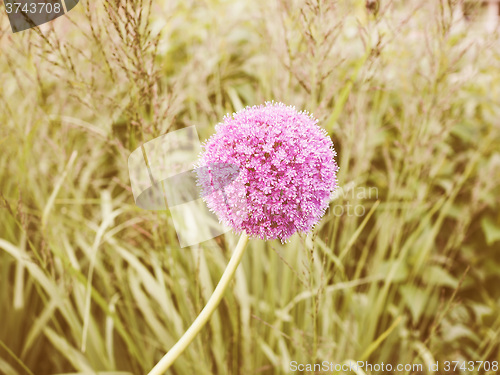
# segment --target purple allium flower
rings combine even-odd
[[[216,126],[216,133],[203,145],[204,149],[200,157],[199,165],[204,172],[198,174],[198,183],[202,189],[202,194],[210,210],[218,215],[220,221],[231,227],[237,232],[245,231],[249,236],[265,239],[280,239],[284,242],[297,231],[308,232],[322,217],[329,203],[329,198],[336,186],[336,173],[338,168],[334,158],[336,154],[331,140],[326,131],[318,126],[318,121],[306,112],[299,112],[293,107],[282,103],[268,103],[264,105],[245,108],[231,116],[227,115],[223,122]],[[213,168],[225,164],[230,168]],[[239,172],[235,179],[233,171]],[[223,183],[229,178],[228,183]]]

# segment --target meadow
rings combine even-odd
[[[32,30],[12,34],[2,4],[0,17],[0,375],[89,374],[146,374],[191,324],[214,289],[238,240],[231,232],[194,246],[180,249],[170,211],[146,211],[136,206],[131,192],[127,162],[130,153],[145,142],[172,131],[195,125],[201,141],[207,139],[225,114],[273,99],[313,113],[331,136],[337,152],[339,190],[328,211],[312,233],[293,236],[290,242],[251,240],[232,285],[206,327],[171,368],[169,374],[282,374],[314,372],[293,370],[289,364],[362,362],[423,365],[422,373],[412,367],[394,374],[435,373],[428,368],[438,361],[443,374],[497,374],[493,368],[443,371],[444,361],[500,361],[500,38],[457,10],[461,0],[367,2],[358,0],[259,0],[83,1],[66,16]],[[382,372],[359,369],[353,372],[322,372],[364,375]],[[468,12],[480,11],[468,3]]]

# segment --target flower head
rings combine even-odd
[[[200,157],[199,167],[198,183],[202,189],[204,198],[210,210],[217,214],[221,222],[231,227],[237,232],[245,231],[248,235],[265,239],[279,239],[285,241],[296,232],[308,232],[322,217],[328,205],[330,195],[336,187],[336,173],[338,168],[334,158],[336,154],[331,140],[326,131],[318,126],[317,120],[305,112],[299,112],[293,107],[278,103],[268,103],[260,106],[248,107],[230,116],[226,116],[223,122],[216,126],[216,132],[204,145],[204,150]]]

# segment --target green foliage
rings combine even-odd
[[[238,239],[230,233],[189,249],[180,249],[169,212],[147,212],[135,207],[129,185],[127,157],[141,143],[178,128],[194,125],[205,140],[225,113],[273,99],[313,112],[333,138],[339,157],[341,191],[312,235],[295,236],[288,244],[252,240],[234,283],[207,327],[173,366],[172,374],[289,374],[289,362],[310,363],[366,360],[375,363],[430,363],[448,360],[500,360],[500,151],[500,55],[497,34],[489,34],[452,14],[456,1],[382,2],[375,13],[361,1],[177,1],[153,2],[116,0],[97,4],[85,1],[64,18],[28,32],[12,35],[3,16],[0,20],[0,218],[0,374],[145,374],[191,324],[213,290]]]

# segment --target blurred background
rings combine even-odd
[[[331,136],[338,154],[340,188],[324,218],[311,235],[295,235],[288,244],[252,240],[232,286],[207,326],[171,369],[170,374],[289,374],[291,361],[306,363],[359,361],[428,365],[440,361],[499,361],[500,353],[500,42],[497,28],[499,13],[496,1],[422,0],[330,0],[88,1],[84,0],[67,15],[40,27],[12,35],[4,5],[0,5],[0,374],[145,374],[190,326],[217,284],[238,238],[229,233],[181,250],[169,211],[149,212],[134,205],[127,167],[128,155],[142,144],[168,132],[194,125],[203,142],[226,113],[270,100],[281,101],[313,113]],[[494,374],[484,369],[467,373]]]

